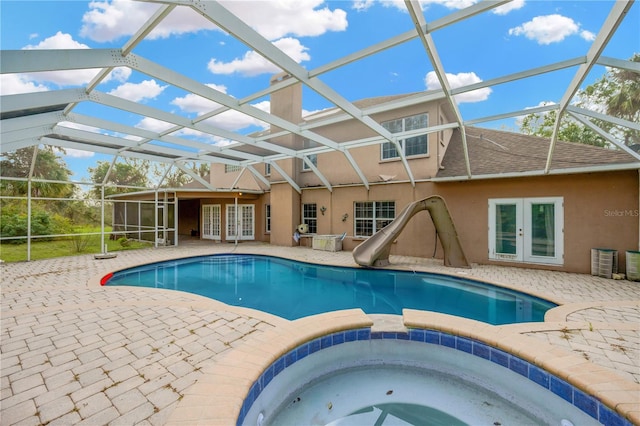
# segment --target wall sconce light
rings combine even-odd
[[[344,215],[343,213],[342,220],[344,222],[347,220],[348,216],[348,215],[346,212]]]
[[[325,215],[325,213],[327,209],[325,206],[322,206],[320,209],[322,215]]]

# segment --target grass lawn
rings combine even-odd
[[[50,241],[44,241],[32,240],[31,249],[31,260],[35,260],[76,255],[80,254],[101,253],[103,252],[100,235],[85,235]],[[5,243],[0,245],[0,259],[5,262],[27,261],[27,244],[9,244]],[[152,247],[152,244],[129,240],[128,239],[126,247],[117,240],[109,240],[107,235],[105,239],[108,252]],[[95,230],[86,229],[76,230],[79,232],[95,232]]]

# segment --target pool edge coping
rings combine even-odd
[[[206,370],[202,378],[187,390],[167,421],[166,426],[207,425],[223,425],[236,424],[245,401],[253,385],[273,363],[293,349],[320,337],[343,331],[372,327],[375,323],[360,308],[305,317],[248,339]],[[611,410],[634,424],[640,424],[640,403],[637,397],[640,392],[640,385],[629,381],[611,370],[592,363],[568,351],[537,340],[507,326],[495,326],[477,321],[445,314],[405,309],[403,313],[403,323],[409,329],[432,330],[477,341],[522,359],[540,368],[593,397]]]

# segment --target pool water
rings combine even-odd
[[[319,337],[320,345],[307,342],[283,354],[262,372],[248,392],[236,423],[245,426],[315,425],[335,426],[464,425],[565,425],[595,426],[601,423],[582,409],[581,392],[571,389],[559,379],[516,357],[481,343],[435,331],[386,333],[361,330],[347,331]],[[451,339],[458,342],[448,347]],[[486,350],[493,355],[487,358]]]
[[[464,317],[497,325],[510,323],[543,321],[545,312],[556,305],[535,297],[472,280],[437,274],[406,271],[340,267],[313,264],[260,255],[230,255],[226,254],[191,258],[151,264],[117,272],[106,281],[106,285],[120,285],[172,289],[198,294],[232,305],[261,310],[290,320],[330,311],[358,308],[369,314],[401,314],[404,308],[432,311]]]

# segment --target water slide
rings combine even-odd
[[[442,197],[434,195],[408,204],[394,220],[382,229],[356,247],[352,252],[355,262],[362,266],[384,266],[389,265],[389,256],[392,245],[412,217],[423,210],[428,210],[443,248],[444,252],[444,265],[452,267],[470,267],[462,248],[454,225],[444,200]]]

